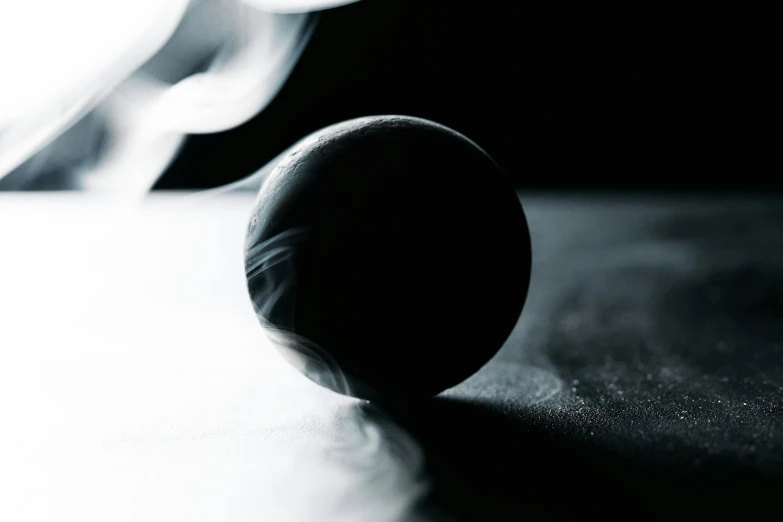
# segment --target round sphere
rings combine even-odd
[[[258,317],[283,355],[313,381],[340,393],[369,400],[400,399],[434,395],[464,380],[487,362],[505,342],[517,322],[526,298],[531,270],[531,244],[526,218],[514,188],[493,160],[473,142],[453,130],[427,120],[401,116],[377,116],[351,120],[327,127],[292,146],[261,187],[246,237],[246,267],[249,291]]]

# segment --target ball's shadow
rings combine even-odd
[[[638,480],[628,480],[635,472],[629,463],[534,428],[527,422],[487,404],[437,397],[417,404],[378,407],[365,405],[364,412],[380,424],[391,421],[407,430],[421,444],[426,460],[426,472],[431,480],[432,490],[420,506],[421,512],[449,520],[506,520],[536,513],[557,517],[600,515],[602,519],[627,519],[629,508],[634,509],[635,520],[652,519],[653,510],[648,498],[638,490]]]
[[[749,477],[737,468],[729,480],[715,480],[706,466],[703,475],[685,475],[649,465],[637,455],[620,456],[621,452],[607,449],[611,444],[591,444],[557,434],[556,430],[536,426],[525,411],[503,411],[502,406],[438,397],[416,404],[375,406],[367,405],[362,407],[365,414],[380,425],[391,423],[403,427],[420,444],[425,456],[425,472],[430,480],[431,491],[418,507],[425,520],[517,520],[538,514],[553,519],[577,518],[609,520],[668,520],[675,509],[681,515],[688,513],[721,513],[739,503],[751,507],[771,504],[776,497],[763,477]],[[712,462],[719,469],[730,467],[728,462]]]

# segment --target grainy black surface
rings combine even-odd
[[[420,510],[424,520],[523,520],[532,516],[651,520],[734,514],[753,517],[766,509],[775,514],[783,476],[783,207],[777,202],[618,196],[583,198],[524,199],[532,235],[534,259],[530,297],[516,332],[496,358],[470,379],[428,403],[420,403],[395,416],[424,445],[435,488]]]

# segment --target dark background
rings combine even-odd
[[[514,2],[485,1],[474,3],[367,0],[323,12],[312,39],[286,85],[267,109],[242,126],[220,134],[190,136],[181,154],[155,188],[202,188],[220,185],[249,175],[305,134],[341,120],[373,114],[396,113],[430,118],[464,133],[485,148],[515,179],[519,187],[545,189],[779,189],[772,159],[772,115],[773,30],[766,26],[772,15],[762,12],[656,8],[534,7]]]

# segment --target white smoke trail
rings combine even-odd
[[[0,8],[0,43],[3,80],[0,84],[0,180],[85,115],[122,81],[160,49],[173,33],[187,6],[189,0],[120,2],[104,2],[100,0],[79,0],[66,2],[29,0],[24,2],[4,2]]]
[[[8,79],[0,89],[0,183],[6,175],[6,188],[24,188],[32,178],[54,165],[48,159],[61,157],[60,150],[67,146],[56,138],[87,116],[99,122],[109,134],[108,146],[97,159],[93,148],[85,148],[85,158],[68,168],[57,165],[69,179],[65,184],[136,201],[145,195],[175,156],[186,134],[219,132],[240,125],[265,108],[285,82],[308,41],[317,17],[316,10],[352,3],[341,0],[243,1],[237,0],[146,1],[121,4],[87,0],[74,3],[48,2],[8,3],[28,6],[19,17],[15,7],[0,8],[1,34],[0,48],[25,50],[15,54],[6,73]],[[49,25],[37,23],[43,12]],[[26,75],[31,68],[39,71],[39,75]],[[3,31],[16,25],[20,30]]]
[[[258,113],[272,100],[287,78],[309,38],[313,27],[311,13],[287,15],[271,14],[238,4],[233,6],[231,37],[206,72],[189,76],[173,85],[154,83],[140,73],[133,76],[107,100],[107,107],[115,123],[117,143],[96,168],[91,168],[85,178],[85,187],[134,199],[144,196],[176,154],[186,134],[219,132],[240,125]]]
[[[359,0],[240,0],[246,4],[252,6],[267,12],[282,13],[298,13],[314,11],[346,5],[357,2]]]

